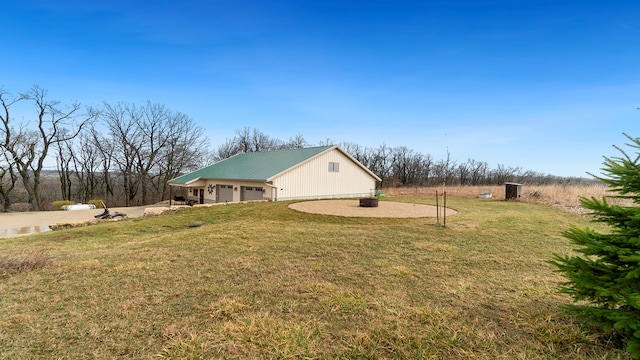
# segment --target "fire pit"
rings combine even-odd
[[[377,198],[360,198],[359,201],[359,206],[362,207],[378,207],[379,203],[379,199]]]

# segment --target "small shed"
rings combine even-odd
[[[522,192],[522,184],[509,182],[504,182],[506,188],[505,197],[506,200],[519,200],[521,196]]]

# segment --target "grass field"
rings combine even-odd
[[[588,226],[587,218],[542,204],[449,196],[448,206],[460,212],[447,218],[447,227],[437,226],[434,218],[398,219],[348,218],[300,213],[287,208],[288,202],[239,204],[182,210],[174,214],[134,219],[19,238],[0,239],[0,359],[51,358],[164,358],[169,359],[226,358],[519,359],[624,359],[628,357],[591,328],[566,315],[561,306],[571,301],[554,290],[561,278],[547,262],[553,253],[568,254],[572,247],[559,233],[571,225]],[[389,196],[386,200],[433,204],[432,197]]]
[[[535,185],[523,184],[520,201],[545,204],[573,213],[583,215],[587,213],[580,203],[580,197],[594,197],[600,199],[603,197],[608,197],[608,201],[613,204],[626,205],[631,205],[629,201],[613,198],[610,197],[615,194],[611,193],[608,188],[604,183],[597,183],[588,185],[564,185],[560,184],[546,185]],[[412,187],[388,188],[383,190],[385,194],[396,196],[411,196],[432,197],[435,199],[436,190],[441,195],[444,191],[450,196],[458,197],[477,198],[480,193],[487,192],[492,193],[494,199],[505,199],[505,185],[487,186]]]

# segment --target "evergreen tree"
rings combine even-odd
[[[628,350],[634,358],[640,358],[640,138],[634,138],[624,134],[632,143],[625,144],[634,150],[635,156],[631,156],[618,146],[614,146],[622,155],[618,157],[604,158],[602,172],[603,176],[593,176],[607,184],[610,190],[618,195],[610,197],[631,200],[631,205],[625,206],[608,204],[607,199],[582,198],[581,202],[584,207],[592,211],[594,221],[608,224],[609,228],[604,234],[589,228],[582,228],[573,227],[562,234],[573,243],[580,246],[576,251],[579,256],[562,256],[555,254],[552,262],[568,280],[560,285],[560,292],[570,295],[575,303],[568,306],[569,310],[576,315],[586,318],[599,325],[607,332],[619,334],[627,346]]]

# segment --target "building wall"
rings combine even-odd
[[[273,180],[273,184],[277,187],[277,196],[278,200],[314,198],[340,198],[369,196],[374,194],[375,190],[376,180],[339,150],[335,149],[310,160]],[[338,163],[338,171],[330,171],[330,163]]]
[[[197,186],[187,190],[187,200],[191,200],[197,203],[200,199],[199,194],[200,189],[204,189],[204,203],[216,203],[217,185],[229,185],[233,186],[232,202],[241,202],[242,186],[259,187],[264,189],[263,196],[264,200],[280,200],[326,198],[341,198],[371,196],[375,193],[376,180],[350,158],[337,149],[334,149],[308,161],[281,175],[272,181],[272,187],[261,181],[240,181],[213,179],[205,179],[193,184]],[[336,171],[330,171],[330,163],[338,164]],[[210,185],[216,185],[210,194]]]
[[[234,187],[232,202],[237,202],[241,201],[241,190],[243,186],[252,187],[262,187],[265,191],[263,195],[265,199],[270,199],[271,189],[262,182],[246,181],[238,181],[219,179],[207,179],[203,186],[194,187],[187,190],[187,200],[191,200],[199,203],[199,190],[204,188],[204,203],[216,203],[216,197],[218,185],[230,185]],[[210,189],[210,185],[214,186],[216,187]]]

